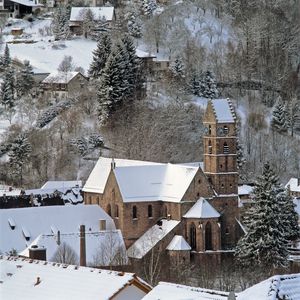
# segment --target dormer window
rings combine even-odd
[[[23,235],[27,242],[28,241],[29,241],[31,237],[29,231],[25,228],[23,226],[22,231]]]
[[[229,147],[226,142],[225,142],[223,146],[223,153],[225,154],[229,154]]]
[[[12,231],[13,230],[14,230],[16,226],[16,225],[13,219],[11,218],[9,218],[8,221],[9,225]]]

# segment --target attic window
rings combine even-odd
[[[23,235],[27,242],[28,241],[29,241],[31,237],[29,232],[26,228],[22,227],[22,231]]]
[[[15,229],[16,225],[13,219],[11,218],[9,218],[8,221],[10,227],[13,231]]]

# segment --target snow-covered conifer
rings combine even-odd
[[[30,143],[27,138],[25,134],[20,134],[14,141],[11,145],[10,150],[8,154],[9,158],[9,162],[11,169],[11,170],[13,177],[15,177],[19,180],[19,184],[22,185],[23,179],[23,174],[24,166],[26,162],[29,158],[32,148]]]
[[[32,67],[30,64],[30,62],[25,60],[23,68],[18,72],[16,82],[16,92],[18,97],[21,97],[25,95],[28,95],[31,89],[33,88],[34,82]]]
[[[142,34],[142,24],[140,20],[136,15],[137,14],[132,13],[129,17],[127,22],[127,26],[129,34],[133,37],[137,38],[141,38]]]
[[[3,81],[1,85],[1,103],[4,107],[6,111],[7,109],[12,109],[15,105],[14,97],[15,87],[15,82],[13,69],[10,67],[9,67],[5,70],[4,74]]]
[[[54,36],[55,40],[61,40],[68,39],[70,35],[69,24],[70,11],[68,7],[61,5],[59,5],[56,9],[53,18],[52,25],[52,29]]]
[[[217,98],[219,94],[217,87],[216,81],[214,76],[213,75],[210,71],[205,71],[207,72],[202,73],[200,80],[200,92],[199,96],[206,98],[211,98],[209,99]]]
[[[4,52],[3,61],[2,59],[2,64],[4,68],[4,69],[8,67],[11,63],[11,60],[9,48],[7,44],[6,44]]]
[[[144,14],[144,15],[149,16],[153,15],[154,12],[157,8],[157,4],[156,0],[142,0],[142,10]]]
[[[272,113],[272,118],[271,125],[274,130],[281,132],[286,132],[288,128],[288,124],[287,113],[284,104],[280,101],[278,101],[278,102],[275,106]]]
[[[180,56],[176,56],[175,60],[170,64],[170,71],[172,72],[173,76],[181,78],[184,77],[185,66],[184,65],[182,58]]]
[[[88,72],[90,77],[98,78],[101,74],[101,73],[110,54],[112,45],[111,39],[109,34],[105,33],[104,33],[100,35],[100,38],[97,44],[97,48],[93,51],[93,59],[90,65],[89,71]]]
[[[283,207],[277,198],[279,185],[277,176],[275,174],[268,163],[264,165],[264,167],[262,175],[258,177],[254,190],[254,206],[246,213],[245,224],[248,232],[240,240],[236,249],[236,255],[241,264],[246,267],[259,266],[271,273],[275,268],[287,266],[287,259],[288,255],[287,246],[287,234],[286,230],[287,226],[280,221],[284,219],[284,211],[282,211]]]

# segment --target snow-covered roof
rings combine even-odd
[[[25,6],[32,7],[42,7],[45,6],[39,3],[37,2],[39,1],[33,0],[11,0],[12,2],[20,4]]]
[[[83,190],[84,192],[99,193],[103,193],[111,168],[112,158],[110,158],[100,157],[88,178],[84,186]],[[146,161],[142,161],[122,159],[114,159],[114,160],[116,167],[130,166],[149,165],[162,165],[159,163],[150,162]]]
[[[154,58],[157,57],[149,52],[147,52],[137,48],[136,51],[136,55],[140,58]]]
[[[220,292],[218,291],[199,288],[188,286],[171,283],[164,282],[160,282],[157,286],[152,289],[142,300],[171,300],[169,299],[176,300],[181,300],[185,299],[192,300],[228,300],[228,292]],[[253,300],[257,300],[256,298],[252,298]]]
[[[41,261],[11,257],[4,257],[0,256],[0,291],[1,299],[12,300],[26,300],[39,299],[48,300],[52,299],[61,300],[70,299],[74,300],[83,299],[88,300],[113,299],[118,292],[118,299],[142,299],[150,287],[132,273],[127,273],[69,265],[48,263]],[[41,281],[37,284],[38,276]]]
[[[104,19],[107,21],[111,21],[113,20],[114,12],[114,7],[72,7],[71,11],[70,20],[71,21],[83,21],[83,19],[87,10],[91,10],[93,14],[94,18],[94,20],[100,20]]]
[[[117,265],[121,262],[124,263],[127,261],[126,256],[126,250],[123,238],[120,230],[102,230],[104,231],[90,232],[86,232],[86,257],[87,265],[94,266],[102,266]],[[27,248],[19,253],[22,256],[29,257],[29,248],[35,245],[39,248],[46,248],[46,255],[47,261],[55,262],[55,255],[60,246],[61,245],[65,244],[72,248],[72,249],[76,254],[76,262],[78,265],[80,253],[79,249],[80,239],[79,231],[75,233],[66,233],[60,234],[60,245],[57,242],[57,234],[43,235],[38,236]],[[122,258],[119,262],[115,257]]]
[[[238,186],[238,194],[241,195],[248,195],[252,193],[254,188],[253,186],[247,185],[240,185],[242,186]]]
[[[290,274],[288,275],[277,275],[272,277],[249,288],[242,292],[238,294],[237,300],[265,300],[288,299],[300,299],[300,274]]]
[[[229,100],[230,99],[213,99],[215,100],[211,100],[213,110],[216,118],[219,123],[234,123],[236,118],[232,104]]]
[[[124,202],[152,201],[180,202],[195,176],[199,168],[200,167],[193,167],[181,165],[176,165],[168,163],[168,164],[144,166],[116,167],[114,171],[119,188]]]
[[[298,214],[300,219],[300,198],[294,198],[293,201],[296,206],[295,205],[295,210]]]
[[[61,189],[77,187],[81,188],[82,186],[82,182],[81,180],[78,180],[74,181],[48,181],[40,188],[43,189],[57,189],[57,190]]]
[[[43,83],[49,83],[62,84],[66,84],[70,82],[73,78],[79,74],[81,73],[79,72],[63,72],[57,71],[49,74],[42,82]]]
[[[106,214],[104,210],[97,205],[82,205],[76,206],[71,205],[67,206],[51,206],[35,207],[11,209],[0,209],[0,226],[1,230],[0,239],[0,252],[5,253],[15,248],[18,252],[23,250],[37,238],[40,234],[54,234],[58,229],[62,233],[78,232],[80,225],[86,225],[86,232],[95,232],[99,230],[99,220],[102,219],[106,220],[107,225],[106,229],[115,229],[114,223],[110,216]],[[9,223],[10,219],[14,221],[16,227],[12,228]],[[24,231],[28,232],[30,236],[28,240],[25,240]]]
[[[127,251],[128,256],[134,258],[141,259],[160,241],[177,226],[180,222],[181,221],[172,220],[168,220],[162,219],[160,225],[157,224],[153,226],[144,233]]]
[[[191,248],[189,244],[186,241],[183,236],[177,235],[176,234],[170,243],[167,247],[166,249],[168,250],[177,251],[191,250]]]
[[[291,178],[285,186],[285,188],[289,188],[291,190],[289,191],[296,192],[300,192],[300,180],[297,178]]]
[[[208,201],[201,197],[183,217],[186,218],[195,218],[199,219],[208,218],[219,218],[220,216],[220,214],[210,205]]]

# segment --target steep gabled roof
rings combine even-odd
[[[99,231],[99,220],[102,219],[106,220],[107,225],[107,229],[115,229],[114,223],[110,216],[101,208],[97,205],[69,205],[67,206],[54,206],[36,207],[9,209],[0,209],[0,226],[1,230],[0,239],[0,252],[5,253],[14,249],[19,252],[23,250],[37,238],[40,234],[56,234],[58,229],[62,233],[78,232],[80,224],[86,225],[86,231]],[[14,224],[12,227],[10,220],[12,220]],[[26,241],[25,234],[29,236]]]
[[[300,192],[300,182],[298,178],[290,178],[290,179],[286,185],[285,184],[285,188],[288,188],[290,191],[295,192]]]
[[[212,218],[219,218],[220,216],[220,214],[210,205],[208,201],[201,197],[183,217],[186,218],[195,218],[199,219]]]
[[[124,202],[156,201],[180,202],[195,176],[199,168],[200,167],[193,167],[181,165],[165,164],[160,165],[141,166],[121,167],[116,167],[114,171],[119,188]]]
[[[111,170],[111,164],[113,160],[116,166],[116,167],[131,166],[158,165],[162,165],[159,163],[144,161],[133,160],[123,159],[114,159],[110,158],[100,157],[97,162],[87,180],[84,186],[83,190],[84,192],[99,193],[103,194],[105,188],[108,177]]]
[[[180,221],[172,220],[161,220],[161,224],[157,224],[153,226],[144,233],[127,251],[128,257],[140,259],[142,258],[154,247],[169,233],[180,223]]]
[[[85,235],[86,243],[86,257],[87,265],[96,266],[101,266],[118,265],[121,263],[125,264],[127,261],[125,244],[120,230],[102,230],[104,231],[91,232],[87,231]],[[57,242],[57,234],[43,234],[37,237],[26,249],[18,254],[25,257],[29,257],[29,250],[32,246],[36,246],[39,248],[46,248],[46,253],[47,261],[54,262],[56,261],[55,256],[57,250],[65,244],[73,250],[76,255],[74,263],[79,263],[80,249],[79,245],[80,243],[80,235],[78,231],[74,233],[64,233],[60,234],[60,246]],[[115,260],[117,256],[118,261]]]
[[[215,99],[210,101],[211,103],[214,114],[218,123],[234,123],[236,118],[235,112],[234,111],[233,106],[229,99]]]
[[[191,248],[189,244],[186,241],[183,236],[177,235],[176,234],[170,243],[167,247],[166,249],[172,251],[178,251],[191,250]]]
[[[43,83],[47,83],[52,84],[50,83],[61,84],[67,84],[75,77],[79,74],[82,74],[79,72],[65,72],[57,71],[49,74],[42,82]]]
[[[181,300],[185,299],[192,300],[228,300],[228,293],[224,292],[206,289],[188,286],[177,284],[164,282],[160,282],[157,286],[153,288],[153,290],[144,297],[143,300]],[[253,300],[257,300],[255,297]]]
[[[0,291],[1,299],[12,300],[26,300],[33,299],[54,300],[52,299],[61,300],[69,299],[76,300],[86,300],[113,299],[117,294],[122,295],[122,290],[128,287],[131,292],[134,299],[140,299],[152,288],[132,273],[118,272],[113,271],[53,263],[48,263],[43,261],[24,259],[13,257],[4,257],[0,256]]]

